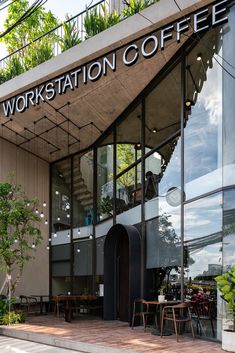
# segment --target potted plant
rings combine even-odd
[[[235,352],[235,265],[233,265],[233,267],[225,273],[222,275],[216,277],[215,279],[217,283],[219,291],[221,292],[221,296],[223,300],[227,303],[226,307],[228,315],[232,318],[232,323],[231,327],[228,328],[230,329],[224,329],[222,332],[222,349],[223,349],[230,352]]]
[[[161,287],[160,290],[159,294],[160,293],[158,296],[158,301],[160,302],[164,302],[165,301],[164,288],[165,287]]]
[[[112,201],[109,195],[106,196],[101,199],[101,201],[99,207],[99,211],[102,217],[103,218],[107,218],[107,217],[112,215],[113,208]]]

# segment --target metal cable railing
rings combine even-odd
[[[80,13],[62,23],[56,27],[27,44],[1,59],[0,60],[0,84],[48,60],[84,40],[119,22],[125,18],[125,15],[115,14],[110,10],[115,8],[113,0],[101,0]],[[102,21],[100,28],[92,28],[89,32],[87,29],[89,26],[89,20],[92,26],[92,16],[100,17]],[[159,0],[144,0],[142,1],[149,5]]]

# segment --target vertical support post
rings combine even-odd
[[[182,54],[181,69],[181,174],[181,206],[180,215],[181,217],[180,222],[181,244],[181,300],[183,303],[184,299],[184,194],[185,196],[184,189],[184,133],[185,111],[185,107],[186,85],[186,77],[185,73],[186,67],[185,53],[183,50]]]
[[[113,225],[117,224],[116,223],[116,188],[117,182],[116,177],[117,171],[116,171],[117,153],[117,149],[116,145],[117,141],[116,135],[117,137],[116,131],[117,127],[116,124],[115,124],[113,132]]]
[[[145,152],[145,98],[143,98],[141,105],[141,118],[142,116],[141,123],[141,186],[142,184],[141,191],[141,228],[142,232],[141,243],[141,286],[140,290],[141,294],[141,297],[144,298],[145,294],[145,267],[146,257],[145,252],[146,254],[145,248],[146,248],[145,244],[146,240],[145,221],[145,160],[143,156],[144,156]]]
[[[73,156],[70,160],[70,183],[71,181],[70,190],[70,204],[71,202],[70,209],[70,260],[70,291],[73,295],[74,291],[74,259],[73,232],[73,226],[74,218],[73,209],[74,205],[73,204],[74,184],[74,158]]]
[[[93,235],[92,242],[92,287],[93,295],[97,294],[96,293],[96,245],[95,228],[97,221],[97,173],[98,175],[97,168],[97,146],[94,146],[93,153],[93,209],[94,207],[93,216],[93,225],[92,237]]]

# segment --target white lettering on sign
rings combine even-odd
[[[183,34],[189,30],[192,35],[192,28],[195,33],[204,31],[217,25],[222,25],[228,21],[226,4],[229,0],[221,0],[210,7],[204,8],[186,18],[180,19],[175,23],[162,28],[157,32],[139,40],[138,45],[135,42],[130,44],[122,50],[122,60],[121,64],[128,66],[134,65],[142,58],[147,59],[157,55],[159,51],[165,50],[168,41],[175,41],[179,43]],[[15,112],[22,113],[31,106],[35,106],[43,102],[52,100],[58,95],[66,94],[67,90],[71,91],[88,83],[88,81],[93,82],[97,81],[103,76],[107,76],[108,71],[115,72],[117,68],[117,60],[116,51],[110,54],[90,63],[74,69],[69,72],[35,88],[25,92],[2,103],[5,116],[15,115]]]

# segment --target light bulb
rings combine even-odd
[[[55,233],[53,235],[55,239],[57,237],[57,233]]]
[[[18,241],[18,239],[15,239],[14,242],[17,243]]]
[[[36,214],[39,214],[39,212],[37,208],[35,211]]]
[[[197,57],[197,61],[201,61],[202,59],[202,58],[201,54],[198,54]]]
[[[80,253],[80,249],[78,247],[77,252]]]
[[[50,246],[48,244],[46,248],[48,251],[50,248]]]
[[[67,214],[67,218],[70,218],[70,214]]]
[[[59,195],[59,191],[57,189],[55,192],[56,195]]]
[[[46,221],[45,219],[45,225],[49,224],[48,223],[47,219]]]
[[[58,215],[57,220],[58,221],[60,221],[60,217]]]
[[[48,240],[50,243],[52,239],[50,238]]]
[[[27,204],[27,207],[31,206],[30,205],[29,201]]]
[[[47,205],[46,201],[43,202],[43,207],[46,207]]]
[[[68,231],[67,238],[71,237],[70,236],[70,233]]]
[[[42,211],[40,214],[41,219],[42,218],[44,218],[44,213]]]
[[[35,248],[35,244],[33,242],[32,247],[33,248]]]
[[[79,228],[77,232],[79,236],[81,233],[80,229]]]
[[[89,236],[89,239],[93,239],[93,237],[91,233]]]

